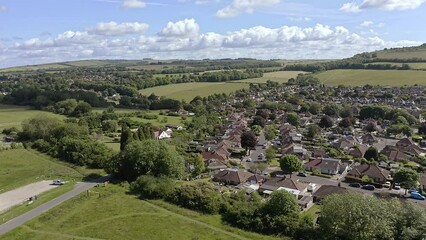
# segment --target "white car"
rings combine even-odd
[[[65,184],[65,181],[59,179],[55,179],[55,181],[54,179],[52,184],[55,185],[61,185]]]

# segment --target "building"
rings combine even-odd
[[[342,187],[330,185],[323,185],[312,195],[313,197],[313,202],[316,203],[321,203],[324,198],[331,195],[336,194],[341,194],[349,192],[347,189]]]
[[[341,169],[343,165],[342,166],[341,160],[337,159],[329,158],[316,158],[307,163],[304,164],[304,169],[312,172],[317,170],[319,171],[323,174],[335,175],[339,173],[344,172],[347,170],[345,169]]]
[[[263,182],[259,189],[259,193],[266,194],[270,194],[274,191],[279,190],[285,190],[295,195],[296,196],[301,196],[307,192],[308,190],[308,184],[300,182],[300,181],[289,178],[283,177],[272,177]]]
[[[370,165],[364,164],[353,168],[347,175],[347,179],[348,177],[350,178],[361,179],[365,176],[368,176],[369,178],[374,180],[374,182],[378,183],[382,183],[382,184],[391,179],[389,170],[383,169],[375,165]]]

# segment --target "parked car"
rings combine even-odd
[[[308,176],[308,174],[303,172],[299,172],[297,175],[297,176],[306,177]]]
[[[246,162],[251,162],[252,160],[250,157],[246,159]]]
[[[411,198],[419,200],[425,200],[426,198],[426,197],[415,191],[414,191],[410,193]]]
[[[408,191],[408,193],[417,192],[419,191],[415,188],[410,188]]]
[[[55,179],[55,181],[54,179],[52,184],[55,185],[61,185],[65,184],[65,181],[59,179]]]
[[[365,185],[364,186],[363,184],[362,189],[373,191],[375,190],[375,186],[367,184]]]
[[[393,189],[398,190],[402,189],[401,188],[399,184],[398,183],[394,183],[393,188]]]
[[[349,186],[351,187],[360,188],[361,186],[361,184],[359,183],[350,183]]]
[[[387,182],[384,184],[383,183],[383,187],[388,188],[390,188],[391,184],[389,181],[385,181]]]

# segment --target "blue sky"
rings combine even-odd
[[[186,59],[251,57],[262,59],[324,59],[349,57],[356,53],[391,47],[419,45],[425,41],[426,33],[420,24],[426,22],[426,0],[229,0],[49,0],[0,0],[0,67],[4,67],[83,59],[139,59],[147,57],[158,59]]]

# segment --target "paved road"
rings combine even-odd
[[[256,163],[258,163],[262,161],[258,161],[258,157],[262,152],[265,156],[265,150],[262,145],[266,143],[267,142],[265,138],[264,132],[262,131],[258,138],[258,142],[256,146],[255,145],[255,150],[250,150],[250,158],[253,160],[250,162],[244,161],[248,158],[244,158],[241,164],[243,165],[246,170],[250,169],[250,167]]]
[[[1,236],[14,229],[22,225],[26,222],[36,217],[58,205],[72,198],[81,193],[86,191],[95,186],[100,182],[106,181],[110,178],[106,176],[101,178],[96,181],[92,182],[77,183],[74,189],[58,197],[35,208],[30,211],[23,214],[1,225],[0,226],[0,236]]]

